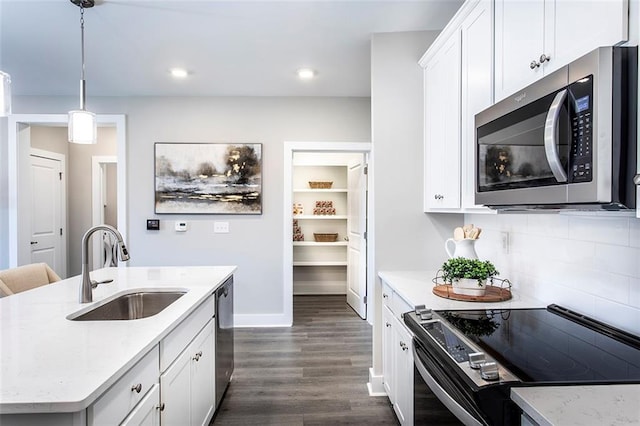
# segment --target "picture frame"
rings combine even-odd
[[[245,214],[262,214],[262,143],[189,143],[155,142],[154,147],[154,172],[155,190],[154,213],[159,214],[224,214],[228,215]]]

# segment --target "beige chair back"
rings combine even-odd
[[[46,263],[35,263],[11,269],[0,271],[0,297],[6,296],[32,289],[37,287],[62,280]]]

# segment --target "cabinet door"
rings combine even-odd
[[[202,331],[190,346],[191,366],[190,376],[191,378],[190,388],[191,398],[191,425],[208,425],[214,411],[215,397],[214,393],[215,373],[214,344],[214,325],[212,320]]]
[[[191,424],[190,409],[190,375],[191,353],[188,348],[183,351],[169,369],[160,377],[161,395],[161,405],[164,404],[164,408],[161,414],[161,421],[163,426],[182,426]]]
[[[396,375],[396,401],[393,407],[402,425],[413,425],[413,388],[414,382],[413,378],[414,368],[414,363],[412,349],[412,335],[400,321],[396,320],[395,332],[398,343],[396,347],[396,367],[395,371]]]
[[[129,415],[121,424],[121,426],[160,426],[159,387],[156,383],[152,389],[134,409]]]
[[[475,151],[476,147],[475,134],[475,114],[492,105],[493,97],[493,4],[490,0],[482,0],[473,10],[461,25],[461,48],[462,58],[461,81],[462,86],[461,95],[461,112],[462,132],[461,141],[462,163],[462,207],[466,209],[482,207],[475,205]]]
[[[383,305],[383,334],[382,338],[383,356],[383,384],[389,399],[392,404],[395,402],[395,389],[393,385],[394,381],[393,368],[393,362],[395,346],[394,345],[393,315],[389,308]]]
[[[532,62],[538,62],[540,57],[544,50],[544,25],[545,9],[544,0],[515,1],[511,0],[495,0],[495,99],[498,101],[533,82],[542,76],[542,71],[541,67],[530,68]],[[548,54],[555,56],[552,52]]]
[[[426,64],[424,73],[425,83],[425,194],[424,206],[426,211],[450,211],[460,208],[460,46],[460,33],[456,32],[434,55]]]
[[[586,1],[564,0],[545,0],[545,50],[555,54],[545,65],[544,73],[547,74],[561,67],[601,46],[615,45],[628,39],[628,0],[592,0]]]

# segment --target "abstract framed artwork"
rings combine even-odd
[[[262,214],[262,144],[204,143],[169,143],[159,142],[154,144],[155,158],[155,213],[160,214]]]

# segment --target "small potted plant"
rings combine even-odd
[[[471,259],[460,257],[448,259],[442,266],[443,279],[447,283],[451,283],[453,292],[460,294],[474,296],[481,296],[485,294],[486,280],[495,276],[499,273],[490,261],[483,261],[476,259]]]

